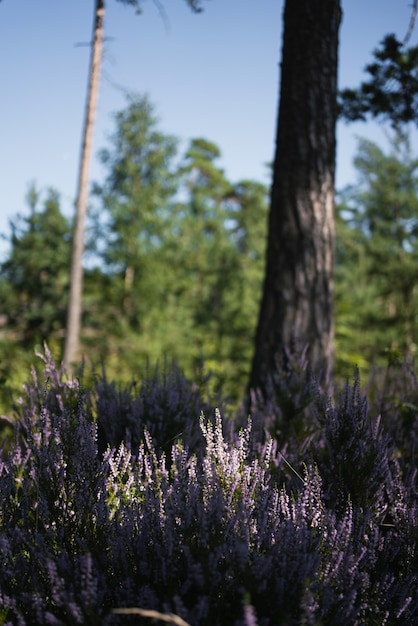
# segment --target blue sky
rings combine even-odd
[[[202,136],[218,144],[222,153],[220,164],[233,182],[247,177],[268,183],[266,163],[272,160],[278,102],[283,0],[206,0],[204,14],[193,15],[183,0],[144,0],[144,13],[137,17],[133,10],[113,0],[109,0],[105,23],[106,41],[94,142],[94,156],[91,168],[92,179],[100,180],[102,173],[96,155],[113,130],[112,113],[125,107],[124,90],[148,94],[160,119],[160,128],[186,142],[193,137]],[[27,212],[25,197],[29,183],[35,182],[40,189],[54,186],[61,194],[64,213],[72,216],[76,184],[89,61],[89,48],[80,44],[90,41],[94,0],[3,0],[0,4],[1,111],[0,120],[0,233],[9,234],[8,221],[18,213]],[[343,0],[344,15],[340,35],[339,86],[356,86],[362,78],[362,71],[373,50],[388,31],[404,38],[411,14],[411,0]],[[356,147],[356,136],[367,136],[384,145],[384,130],[372,124],[356,124],[349,127],[340,122],[338,129],[337,189],[355,181],[352,163]],[[410,43],[417,45],[418,27]],[[157,6],[164,6],[164,20]],[[4,255],[5,244],[0,242],[0,250]]]

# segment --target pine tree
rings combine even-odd
[[[13,331],[21,344],[32,350],[35,343],[53,339],[61,341],[65,325],[65,316],[69,278],[69,264],[71,240],[71,227],[69,222],[61,213],[59,203],[59,194],[54,189],[49,189],[43,202],[43,207],[39,208],[41,193],[32,185],[28,191],[27,200],[31,213],[27,216],[19,215],[11,224],[11,248],[10,255],[1,266],[4,289],[7,285],[7,296],[3,303],[3,313],[6,317],[9,332]]]
[[[417,281],[418,245],[418,159],[413,157],[408,136],[397,132],[392,139],[390,150],[387,154],[373,142],[361,139],[354,163],[358,173],[358,183],[343,194],[344,201],[345,235],[338,247],[341,265],[345,263],[342,254],[347,248],[351,238],[354,255],[348,260],[346,277],[341,283],[341,290],[346,290],[345,294],[341,293],[346,303],[351,302],[351,310],[356,309],[354,335],[363,342],[363,354],[369,362],[382,360],[389,353],[394,351],[408,358],[415,354],[418,341],[418,333],[415,321],[415,313],[418,302]],[[362,301],[354,294],[362,295]]]
[[[158,298],[166,285],[161,267],[163,260],[162,249],[172,225],[171,205],[177,188],[177,177],[175,171],[175,159],[177,152],[177,143],[174,137],[163,134],[158,129],[152,106],[146,97],[130,95],[127,108],[115,114],[116,131],[111,138],[111,147],[101,151],[101,160],[108,173],[102,185],[95,184],[94,193],[100,203],[96,220],[96,238],[101,244],[101,255],[106,271],[113,276],[116,293],[113,301],[119,303],[119,314],[130,329],[138,331],[143,328],[142,319],[149,314],[152,307],[159,304]]]
[[[182,159],[177,158],[177,141],[161,132],[151,104],[145,97],[130,96],[127,108],[115,115],[116,127],[109,147],[100,154],[107,174],[103,184],[95,186],[96,222],[94,237],[105,274],[98,276],[105,294],[101,306],[96,301],[92,306],[101,310],[102,332],[96,325],[94,337],[103,336],[101,356],[112,366],[112,361],[141,368],[148,359],[153,363],[166,357],[175,358],[191,376],[202,364],[213,373],[214,386],[226,381],[228,392],[236,398],[242,392],[250,358],[263,272],[266,228],[266,188],[253,181],[230,182],[219,165],[221,154],[216,145],[203,138],[192,139]]]
[[[92,146],[94,123],[98,93],[104,34],[105,0],[94,0],[94,13],[93,32],[87,94],[78,180],[71,261],[71,274],[64,355],[64,363],[68,367],[75,363],[78,357],[82,310],[83,268],[82,262],[84,250],[85,222],[87,210],[90,158]],[[142,7],[142,0],[116,0],[123,4],[133,6],[139,14]],[[185,0],[189,7],[196,13],[202,11],[201,4],[202,0]]]

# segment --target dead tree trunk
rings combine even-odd
[[[89,171],[95,114],[98,92],[103,43],[103,28],[105,8],[105,0],[95,0],[95,7],[93,37],[90,65],[88,91],[86,106],[77,193],[75,223],[73,232],[72,253],[70,275],[70,286],[64,354],[64,364],[67,368],[74,364],[78,358],[82,308],[82,296],[83,274],[82,260],[84,249],[85,218],[87,210]]]

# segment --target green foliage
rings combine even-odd
[[[214,386],[219,387],[224,379],[229,381],[227,392],[236,398],[244,387],[250,358],[263,272],[267,206],[265,186],[252,181],[230,182],[218,164],[221,154],[217,146],[203,138],[193,139],[183,157],[178,158],[176,139],[159,132],[151,103],[145,97],[130,96],[127,109],[115,115],[116,129],[109,148],[100,154],[107,173],[104,184],[95,186],[96,208],[94,239],[106,272],[106,285],[102,305],[94,304],[95,308],[110,311],[101,333],[106,333],[105,351],[102,355],[108,367],[123,362],[127,370],[166,356],[176,359],[189,374],[195,374],[203,360],[209,370],[214,370]]]
[[[127,108],[115,115],[116,130],[111,139],[112,147],[101,151],[101,161],[108,172],[103,185],[95,185],[94,192],[100,203],[96,216],[95,238],[105,271],[113,278],[113,300],[119,309],[119,313],[133,330],[139,331],[144,328],[144,319],[160,302],[166,285],[164,280],[155,281],[155,275],[164,278],[162,268],[164,243],[172,226],[171,202],[176,190],[176,178],[173,160],[176,154],[176,140],[159,132],[151,105],[146,97],[129,96]]]
[[[411,357],[415,354],[418,340],[415,318],[418,301],[416,271],[418,260],[418,160],[413,158],[407,137],[397,133],[393,138],[390,153],[386,154],[372,142],[361,140],[355,164],[359,177],[358,184],[344,192],[339,209],[337,256],[337,339],[344,356],[346,369],[356,360],[359,366],[383,361],[396,350],[404,357]]]
[[[374,118],[380,118],[389,120],[395,128],[409,122],[418,123],[417,111],[418,97],[418,46],[405,49],[404,45],[396,39],[395,35],[390,34],[383,39],[379,48],[374,51],[374,62],[366,66],[365,70],[369,76],[369,80],[362,83],[358,89],[343,89],[339,95],[340,115],[348,121],[365,120],[369,114]]]
[[[222,155],[217,145],[201,137],[192,139],[183,154],[179,154],[177,139],[160,131],[153,107],[145,96],[130,95],[125,109],[115,115],[115,129],[108,146],[100,153],[106,176],[94,189],[89,248],[99,262],[86,268],[84,281],[82,350],[93,363],[105,362],[108,375],[123,384],[146,373],[149,364],[174,359],[187,376],[204,380],[211,370],[211,392],[222,393],[236,402],[242,397],[248,374],[263,277],[267,226],[267,191],[262,184],[249,180],[231,182],[220,165]],[[337,375],[347,377],[357,365],[365,378],[374,364],[383,365],[389,357],[414,357],[418,340],[415,313],[417,306],[416,270],[418,259],[418,160],[413,158],[407,136],[397,132],[388,155],[372,142],[361,141],[355,162],[359,182],[341,194],[337,214],[336,315]],[[0,378],[1,404],[8,405],[8,387],[17,390],[23,382],[20,372],[29,368],[33,360],[33,349],[46,340],[59,358],[65,323],[71,236],[70,224],[60,212],[58,193],[50,189],[44,196],[33,186],[28,193],[29,216],[18,216],[11,228],[11,252],[1,267],[0,292]]]
[[[221,391],[235,401],[242,395],[247,379],[264,270],[264,256],[267,227],[267,190],[262,184],[249,180],[232,183],[220,166],[221,153],[218,146],[203,138],[192,139],[183,154],[179,154],[177,139],[161,131],[152,105],[146,96],[128,95],[127,107],[114,115],[114,131],[107,146],[99,153],[105,174],[102,180],[94,185],[89,217],[86,266],[84,273],[81,350],[92,363],[104,362],[108,373],[122,384],[137,376],[144,376],[150,364],[175,359],[189,377],[205,379],[210,370],[211,393]],[[47,341],[59,359],[65,326],[68,291],[71,238],[70,225],[60,212],[58,193],[49,190],[40,209],[41,195],[33,186],[27,196],[31,214],[12,224],[11,253],[2,266],[0,289],[3,307],[0,311],[0,379],[3,384],[2,403],[7,404],[8,386],[17,391],[22,382],[18,372],[31,366],[34,350]]]
[[[264,264],[264,246],[266,235],[266,189],[261,185],[248,180],[232,185],[217,164],[220,153],[217,147],[202,139],[194,139],[191,144],[180,167],[185,191],[185,201],[181,203],[180,212],[178,247],[176,251],[178,277],[175,282],[182,290],[182,296],[189,304],[196,336],[198,351],[194,357],[202,357],[209,368],[215,370],[219,378],[242,384],[250,359]],[[256,232],[251,230],[255,221],[258,225],[259,240]]]
[[[13,329],[22,345],[26,346],[59,336],[65,324],[71,233],[70,224],[60,211],[58,193],[53,189],[48,190],[42,209],[38,208],[40,194],[33,185],[29,190],[27,199],[30,210],[29,216],[18,216],[17,220],[11,223],[11,255],[1,266],[2,280],[1,287],[3,308],[1,312],[7,319],[8,326]]]

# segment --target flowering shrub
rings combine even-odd
[[[386,430],[391,437],[395,446],[401,453],[404,466],[410,468],[413,472],[416,465],[416,461],[418,434],[418,385],[417,372],[413,364],[407,362],[393,362],[390,358],[384,374],[383,380],[375,373],[378,382],[371,380],[369,384],[368,394],[371,398],[371,404],[376,406],[375,411],[381,415]]]
[[[35,376],[17,407],[16,441],[10,454],[0,461],[0,625],[148,624],[152,616],[190,626],[367,625],[415,624],[418,620],[417,567],[418,518],[415,475],[408,457],[408,471],[404,471],[402,451],[393,447],[380,424],[371,419],[357,383],[347,387],[336,404],[318,391],[310,411],[316,435],[301,443],[302,454],[283,459],[284,443],[269,438],[260,444],[250,422],[236,434],[217,410],[198,416],[198,397],[177,372],[170,378],[149,380],[137,393],[121,394],[104,379],[87,393],[79,382],[67,380],[46,351],[44,386]]]

